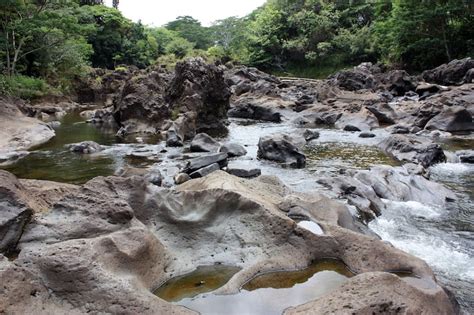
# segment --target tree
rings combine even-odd
[[[66,6],[62,3],[45,0],[34,1],[6,0],[1,2],[0,8],[1,31],[3,39],[2,43],[5,48],[4,56],[6,73],[11,76],[17,72],[18,63],[36,54],[54,51],[61,48],[72,40],[81,36],[82,29],[77,19],[71,13],[75,5]]]
[[[199,21],[190,16],[180,16],[174,21],[168,23],[165,27],[170,30],[177,32],[181,37],[187,40],[195,45],[196,49],[207,49],[213,45],[209,28],[203,27]]]

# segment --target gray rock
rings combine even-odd
[[[238,177],[245,178],[252,178],[257,177],[261,175],[261,170],[256,168],[228,168],[227,171],[230,174]]]
[[[470,58],[467,58],[459,60],[454,60],[446,64],[444,64],[434,69],[425,71],[422,74],[423,79],[428,82],[433,83],[444,85],[456,85],[466,83],[470,83],[464,81],[466,75],[470,69],[474,68],[474,60]]]
[[[190,148],[192,152],[215,152],[219,151],[220,143],[205,133],[200,133],[195,136],[191,143],[191,147]]]
[[[27,151],[7,151],[5,152],[0,152],[0,166],[7,166],[15,163],[19,160],[25,157],[31,153]]]
[[[213,172],[220,170],[220,166],[218,163],[214,163],[214,164],[209,165],[200,169],[196,171],[191,173],[190,176],[192,178],[198,178],[206,176],[212,173]]]
[[[446,108],[439,114],[430,120],[425,127],[425,129],[430,130],[439,130],[451,132],[474,131],[474,125],[472,117],[470,112],[465,108],[461,106],[455,106]]]
[[[182,137],[180,136],[174,128],[170,128],[166,133],[166,146],[171,147],[180,147],[184,146]]]
[[[215,163],[217,163],[222,167],[223,167],[227,164],[227,160],[228,156],[227,153],[215,153],[217,154],[204,155],[206,156],[199,157],[189,160],[183,170],[184,173],[186,173],[190,174],[200,169]]]
[[[148,172],[145,176],[145,179],[150,183],[157,186],[161,186],[163,181],[163,176],[159,170],[157,169],[152,169],[152,170]]]
[[[474,150],[463,150],[461,151],[457,151],[456,154],[459,158],[459,161],[462,163],[467,163],[474,164]]]
[[[320,135],[319,132],[313,130],[307,129],[306,129],[303,134],[303,136],[307,142],[312,141],[310,140],[318,139]]]
[[[409,127],[401,125],[396,125],[390,128],[392,129],[391,133],[394,134],[409,134],[410,132],[410,131]]]
[[[99,144],[95,142],[91,141],[86,141],[79,143],[75,144],[71,144],[67,146],[70,150],[72,152],[78,153],[81,154],[91,154],[99,152],[103,150],[102,146]]]
[[[379,144],[379,147],[398,161],[407,162],[411,162],[419,164],[426,168],[432,165],[446,161],[446,157],[441,147],[437,144],[432,143],[427,140],[423,140],[420,138],[416,138],[403,135],[393,135]]]
[[[227,153],[229,157],[235,157],[244,156],[247,154],[247,150],[241,145],[236,143],[226,143],[220,147],[219,152],[226,153]]]
[[[296,168],[301,168],[305,167],[306,161],[306,157],[298,146],[301,145],[295,138],[285,134],[275,134],[273,135],[265,136],[260,138],[258,146],[258,153],[257,151],[258,158],[270,160]]]

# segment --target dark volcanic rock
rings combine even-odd
[[[366,63],[367,64],[362,64],[354,68],[353,70],[341,71],[329,78],[335,85],[347,90],[351,91],[355,91],[365,89],[371,89],[375,87],[376,81],[374,77],[373,73],[371,73],[372,64]]]
[[[402,70],[395,70],[389,72],[383,76],[382,81],[386,88],[392,95],[397,96],[402,96],[411,91],[415,91],[416,87],[413,79],[409,75],[406,71]]]
[[[183,172],[190,174],[200,169],[215,163],[217,163],[222,167],[226,165],[228,156],[227,153],[218,153],[214,154],[206,155],[204,156],[195,158],[188,161],[184,169],[183,168]]]
[[[359,137],[362,138],[372,138],[376,137],[376,135],[372,133],[368,132],[363,132],[359,134]]]
[[[155,132],[163,121],[171,116],[171,112],[165,100],[165,91],[168,79],[166,75],[153,70],[152,72],[136,76],[127,81],[120,95],[114,103],[114,108],[113,115],[117,123],[121,126],[126,128],[127,133],[144,132]]]
[[[227,112],[229,108],[229,101],[231,94],[230,90],[224,79],[224,71],[215,65],[208,64],[201,58],[193,58],[176,64],[175,75],[167,90],[167,94],[166,98],[173,112],[182,113],[194,113],[194,119],[197,132],[218,128],[220,129],[225,128],[224,122],[227,117]]]
[[[265,136],[260,138],[258,146],[258,157],[262,159],[266,159],[287,165],[291,167],[300,168],[305,167],[306,161],[306,157],[299,147],[301,144],[297,143],[297,140],[292,137],[285,134],[275,134],[273,135]]]
[[[272,109],[257,105],[247,103],[236,105],[236,106],[229,110],[228,115],[229,117],[250,119],[274,122],[281,122],[281,113],[276,112]]]
[[[236,143],[226,143],[220,147],[219,152],[227,153],[229,157],[234,157],[243,156],[247,154],[247,150],[241,145]]]
[[[444,64],[434,69],[425,71],[422,74],[423,79],[428,82],[440,84],[445,85],[457,85],[465,83],[472,83],[464,80],[466,77],[469,81],[467,74],[470,69],[474,68],[474,60],[470,58],[466,58],[459,60],[454,60],[448,63],[449,64]]]
[[[215,152],[219,151],[220,143],[205,133],[200,133],[195,136],[191,143],[191,144],[190,148],[192,152]]]
[[[184,145],[182,136],[179,135],[175,127],[171,127],[166,133],[166,145],[169,147],[181,147]]]

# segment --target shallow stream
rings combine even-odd
[[[430,169],[431,179],[448,185],[458,196],[458,200],[445,209],[414,202],[386,202],[388,207],[381,217],[371,223],[370,227],[385,240],[397,247],[423,259],[432,267],[441,283],[454,292],[460,303],[467,312],[474,312],[474,205],[474,165],[445,162]],[[169,166],[169,173],[178,171],[172,156],[181,153],[180,149],[165,148],[152,139],[146,143],[128,143],[114,136],[114,131],[101,130],[85,123],[76,115],[67,115],[56,130],[57,136],[50,142],[36,149],[27,157],[6,169],[20,177],[80,184],[97,176],[107,176],[128,165],[145,168],[155,163]],[[230,133],[221,142],[232,141],[244,145],[248,151],[247,156],[229,161],[229,165],[260,168],[263,175],[276,175],[286,184],[296,191],[326,190],[315,182],[319,177],[329,174],[338,174],[341,169],[366,169],[373,165],[384,164],[399,165],[374,146],[388,135],[383,129],[375,130],[376,138],[360,139],[357,134],[333,129],[316,129],[320,134],[319,139],[314,140],[306,147],[307,167],[303,169],[288,169],[271,162],[256,159],[259,137],[277,132],[300,133],[304,131],[288,123],[250,123],[234,119],[229,127]],[[267,292],[279,291],[268,295],[274,298],[281,293],[281,300],[291,296],[293,303],[303,303],[310,297],[305,294],[311,291],[313,300],[319,293],[318,282],[328,283],[329,289],[343,282],[346,277],[334,271],[317,272],[310,280],[285,289],[275,289],[269,288],[243,292],[239,295],[222,297],[207,294],[185,298],[183,303],[191,308],[210,313],[206,307],[211,300],[222,307],[231,303],[236,305],[236,311],[245,312],[246,303],[260,302],[263,314],[282,310],[283,305],[265,302]],[[78,155],[69,151],[64,145],[87,140],[95,141],[105,146],[105,151],[89,156]],[[474,148],[474,140],[443,142],[448,150]]]

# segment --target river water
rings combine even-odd
[[[441,208],[427,204],[421,204],[414,202],[397,202],[385,201],[388,206],[381,217],[370,223],[369,227],[384,239],[400,249],[423,259],[432,267],[441,283],[454,293],[464,310],[474,314],[474,166],[469,164],[445,163],[430,168],[431,179],[444,184],[453,190],[459,196],[456,202],[450,203],[449,208]],[[62,124],[56,131],[57,137],[47,144],[34,150],[30,155],[6,169],[20,177],[81,184],[94,177],[111,175],[124,166],[148,167],[154,163],[169,164],[169,172],[176,172],[171,156],[181,150],[166,148],[169,152],[163,153],[164,145],[152,139],[139,143],[143,139],[132,139],[130,144],[114,136],[114,131],[98,129],[85,123],[76,115],[68,115],[63,119]],[[286,169],[268,161],[261,161],[256,158],[258,141],[261,136],[279,132],[294,134],[304,131],[291,124],[289,119],[281,124],[267,123],[251,123],[241,120],[232,120],[227,137],[218,140],[236,142],[245,146],[248,151],[247,156],[230,161],[228,165],[260,168],[263,175],[277,175],[285,184],[298,191],[324,190],[329,194],[331,193],[317,183],[317,179],[325,175],[338,174],[340,169],[366,169],[370,166],[384,164],[399,165],[374,146],[388,136],[384,129],[375,130],[376,138],[360,139],[357,133],[344,132],[336,129],[316,129],[320,134],[319,139],[314,140],[306,147],[307,165],[305,169]],[[70,152],[64,145],[86,140],[95,141],[107,147],[103,152],[89,156],[82,156]],[[130,159],[130,152],[152,152],[156,159]],[[474,140],[461,140],[462,148],[474,148]],[[457,143],[445,143],[447,149],[460,149]]]

